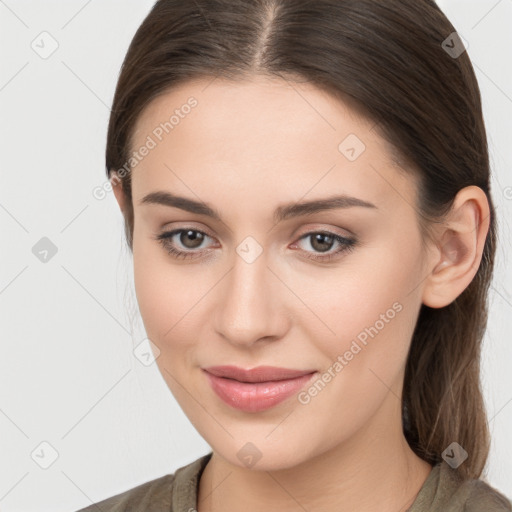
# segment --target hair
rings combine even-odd
[[[418,178],[417,214],[422,233],[429,237],[429,228],[450,210],[458,190],[475,184],[485,192],[490,206],[490,225],[483,250],[482,260],[474,279],[452,303],[439,309],[421,305],[407,358],[402,397],[403,432],[413,452],[432,465],[442,461],[442,454],[454,440],[468,452],[468,459],[456,469],[462,479],[479,478],[489,455],[490,437],[480,379],[481,345],[487,322],[488,290],[493,273],[496,237],[495,212],[490,193],[490,164],[478,82],[467,52],[452,57],[442,45],[456,30],[433,0],[265,0],[157,0],[134,36],[123,62],[113,100],[106,145],[106,176],[129,162],[135,124],[149,103],[183,82],[216,77],[237,81],[261,76],[308,82],[346,102],[375,124],[381,137],[389,144],[394,159],[404,171]],[[127,244],[133,252],[133,210],[130,172],[119,173],[127,204],[124,213]]]

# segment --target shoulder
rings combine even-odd
[[[453,510],[458,510],[466,512],[512,512],[512,503],[508,498],[484,480],[478,479],[463,480],[458,475],[448,464],[442,463],[440,470],[440,478],[442,485],[447,490],[448,505],[453,506]]]
[[[489,484],[482,480],[468,480],[460,488],[466,495],[466,500],[464,510],[466,512],[512,512],[512,502],[505,496]]]
[[[76,512],[123,512],[131,510],[159,511],[170,510],[172,487],[174,480],[174,474],[169,474],[147,482],[91,505]]]
[[[421,489],[409,512],[428,512],[441,510],[445,512],[512,512],[512,504],[510,500],[496,489],[481,479],[463,479],[457,471],[443,461],[434,466],[430,474]]]
[[[75,512],[127,512],[138,510],[149,512],[161,512],[182,509],[185,504],[187,510],[196,506],[198,485],[201,473],[212,456],[211,452],[180,468],[172,474],[165,475],[137,486],[81,509]]]

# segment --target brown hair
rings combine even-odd
[[[480,381],[480,351],[487,320],[487,296],[494,264],[496,227],[494,207],[490,195],[489,157],[478,84],[468,54],[452,55],[442,45],[456,31],[433,0],[158,0],[135,34],[123,63],[114,97],[107,138],[106,157],[107,176],[129,161],[134,126],[147,104],[173,87],[189,80],[216,76],[236,80],[262,75],[311,83],[349,102],[377,124],[380,135],[391,144],[395,161],[418,178],[418,218],[423,233],[428,235],[429,222],[439,222],[451,206],[459,189],[474,184],[485,191],[491,211],[489,229],[478,273],[468,287],[450,305],[435,310],[422,304],[407,360],[402,401],[404,435],[417,455],[432,464],[440,462],[443,451],[456,440],[470,455],[457,471],[464,478],[480,478],[488,456],[490,439]],[[133,250],[133,212],[130,172],[120,172],[122,187],[128,201],[125,217],[125,231],[129,248]]]

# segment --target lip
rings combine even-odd
[[[248,412],[257,412],[266,410],[282,402],[299,391],[315,374],[317,370],[294,370],[282,368],[263,366],[247,370],[232,366],[214,366],[203,370],[213,390],[223,402],[236,409]]]
[[[290,369],[270,366],[260,366],[246,370],[235,366],[227,365],[222,366],[215,366],[204,368],[204,370],[213,375],[218,377],[222,377],[248,383],[261,382],[278,381],[288,379],[292,379],[306,375],[317,371],[313,369],[307,370]]]

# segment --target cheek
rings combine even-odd
[[[379,410],[385,401],[390,407],[399,408],[404,367],[415,322],[421,301],[418,292],[410,293],[416,284],[420,271],[414,251],[409,251],[409,256],[397,259],[397,252],[391,243],[387,250],[382,246],[365,252],[365,256],[339,270],[329,280],[311,280],[308,285],[316,286],[312,295],[314,302],[308,304],[334,333],[325,328],[314,316],[310,316],[311,320],[302,324],[307,330],[307,336],[323,356],[324,366],[320,378],[301,395],[301,403],[305,403],[304,422],[318,416],[307,413],[309,407],[321,414],[327,429],[324,438],[334,440],[351,434],[368,422],[369,418]],[[322,295],[320,284],[324,284]],[[327,282],[331,288],[324,287]]]
[[[159,347],[160,353],[157,363],[175,371],[176,366],[180,367],[191,358],[201,334],[200,330],[203,326],[204,308],[208,303],[208,291],[213,289],[219,277],[207,272],[200,273],[193,265],[175,263],[158,242],[150,239],[148,234],[141,233],[139,236],[134,234],[133,257],[135,291],[140,312],[148,338]]]
[[[193,315],[192,306],[198,302],[198,297],[190,297],[191,289],[190,283],[184,278],[179,266],[174,266],[165,260],[166,254],[158,255],[158,248],[149,250],[141,245],[136,247],[134,242],[134,282],[138,305],[147,336],[159,349],[159,354],[156,359],[156,363],[162,376],[174,397],[185,407],[187,403],[187,395],[182,388],[183,383],[188,382],[187,388],[191,385],[187,380],[186,372],[193,353],[194,341],[197,337],[190,334],[196,332],[195,327],[189,323]]]
[[[150,239],[147,233],[134,233],[133,256],[135,292],[140,311],[148,337],[160,346],[165,340],[167,335],[171,335],[177,322],[184,313],[181,309],[189,302],[187,298],[188,288],[182,284],[183,279],[180,275],[179,268],[170,265],[164,249],[155,241]]]
[[[358,380],[372,378],[368,368],[378,368],[390,378],[399,371],[405,361],[413,329],[421,303],[419,283],[422,279],[419,261],[419,245],[413,245],[409,242],[406,250],[399,240],[394,240],[386,246],[381,245],[371,249],[367,248],[354,256],[335,271],[329,279],[309,279],[299,292],[320,319],[311,318],[308,326],[310,339],[317,340],[317,345],[323,353],[328,355],[327,363],[331,364],[343,355],[348,367],[357,367],[359,372],[353,370],[349,372]]]

